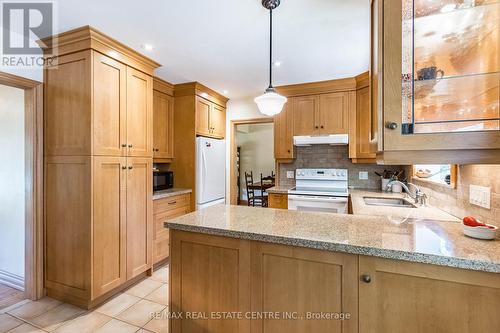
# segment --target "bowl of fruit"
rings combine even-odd
[[[464,234],[470,237],[480,239],[487,240],[491,240],[496,238],[496,234],[498,229],[498,227],[491,225],[482,223],[473,217],[472,216],[468,216],[463,219],[463,228]]]

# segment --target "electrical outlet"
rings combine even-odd
[[[368,172],[364,171],[360,171],[362,172],[359,172],[359,180],[368,180]]]
[[[295,177],[295,172],[293,171],[287,171],[287,172],[286,174],[288,179],[294,179]]]
[[[491,193],[491,189],[488,187],[479,186],[475,185],[470,185],[469,198],[469,202],[474,205],[489,209],[490,209],[491,202],[490,204]]]

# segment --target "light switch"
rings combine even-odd
[[[474,185],[470,185],[469,198],[470,203],[484,208],[490,209],[491,191],[490,187],[486,187]]]
[[[359,172],[359,180],[368,180],[368,172],[364,171],[360,171],[362,172]]]
[[[288,179],[294,179],[295,177],[295,172],[293,171],[287,171],[287,172],[286,174]]]

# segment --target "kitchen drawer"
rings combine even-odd
[[[154,215],[154,239],[156,240],[164,234],[168,234],[168,229],[164,227],[164,223],[168,220],[187,214],[190,210],[190,206],[186,206],[182,207],[179,207],[175,209],[160,213]]]
[[[168,234],[167,232],[167,237],[163,239],[156,240],[154,243],[153,248],[153,263],[155,264],[163,260],[169,256],[169,241]]]
[[[180,207],[186,206],[190,206],[190,194],[184,194],[180,195],[161,199],[154,200],[153,205],[153,213],[155,214],[176,209]]]
[[[271,209],[272,208],[288,209],[288,195],[284,194],[270,193],[268,199],[268,205]]]

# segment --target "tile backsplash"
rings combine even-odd
[[[429,204],[445,211],[459,218],[471,215],[486,223],[492,224],[500,227],[500,165],[462,165],[458,167],[457,184],[457,189],[449,188],[417,179],[413,179],[413,182],[417,184],[429,197]],[[491,189],[491,208],[489,209],[476,206],[469,203],[469,188],[470,184],[488,187]]]
[[[293,163],[287,164],[280,164],[279,175],[279,184],[285,186],[289,185],[293,186],[295,183],[295,179],[288,179],[286,175],[287,171],[294,171],[301,168],[339,168],[348,169],[349,173],[349,186],[368,189],[381,189],[381,179],[373,172],[377,171],[381,174],[384,169],[396,171],[403,169],[401,166],[385,166],[373,164],[353,164],[348,156],[348,146],[316,145],[305,147],[296,147],[296,158]],[[359,174],[362,170],[368,172],[368,180],[359,180]]]

